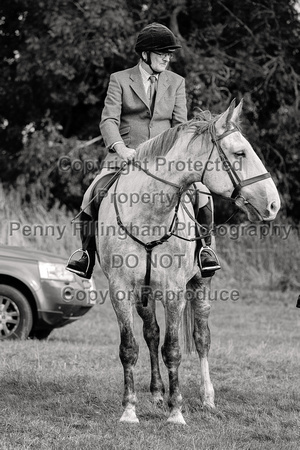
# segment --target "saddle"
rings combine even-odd
[[[120,175],[120,169],[118,171],[106,174],[98,180],[93,189],[91,193],[91,210],[93,218],[97,218],[98,212],[102,201],[104,197],[106,197],[109,190],[119,177]]]

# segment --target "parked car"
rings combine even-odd
[[[66,261],[61,257],[34,249],[10,246],[0,246],[0,340],[33,337],[40,339],[46,339],[53,329],[61,327],[77,320],[89,311],[95,303],[92,295],[95,290],[94,279],[86,280],[65,270]]]

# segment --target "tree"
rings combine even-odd
[[[130,66],[138,61],[133,49],[137,33],[147,23],[157,21],[170,27],[183,45],[170,68],[186,77],[189,112],[196,106],[216,112],[223,112],[233,97],[244,98],[245,126],[250,141],[273,173],[283,194],[287,214],[300,218],[297,206],[300,196],[298,143],[299,95],[299,61],[300,24],[295,0],[246,0],[242,3],[231,0],[148,0],[141,2],[135,0],[2,0],[0,8],[0,58],[3,65],[0,78],[2,88],[0,92],[1,163],[5,170],[2,179],[14,179],[25,170],[26,153],[29,149],[22,142],[22,133],[28,124],[34,124],[37,135],[49,121],[62,127],[59,131],[66,146],[68,139],[83,140],[91,139],[99,134],[98,126],[110,73]],[[21,155],[23,163],[16,168],[17,155]],[[40,175],[38,170],[34,170],[34,183]]]

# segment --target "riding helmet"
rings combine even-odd
[[[135,50],[139,55],[143,52],[159,51],[170,52],[182,47],[176,41],[174,34],[165,26],[161,24],[157,23],[152,23],[143,28],[139,34],[136,43]]]

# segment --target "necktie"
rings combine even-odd
[[[150,82],[150,98],[149,100],[150,104],[150,108],[152,114],[153,113],[155,101],[157,85],[157,78],[153,75],[152,74],[149,78]]]

